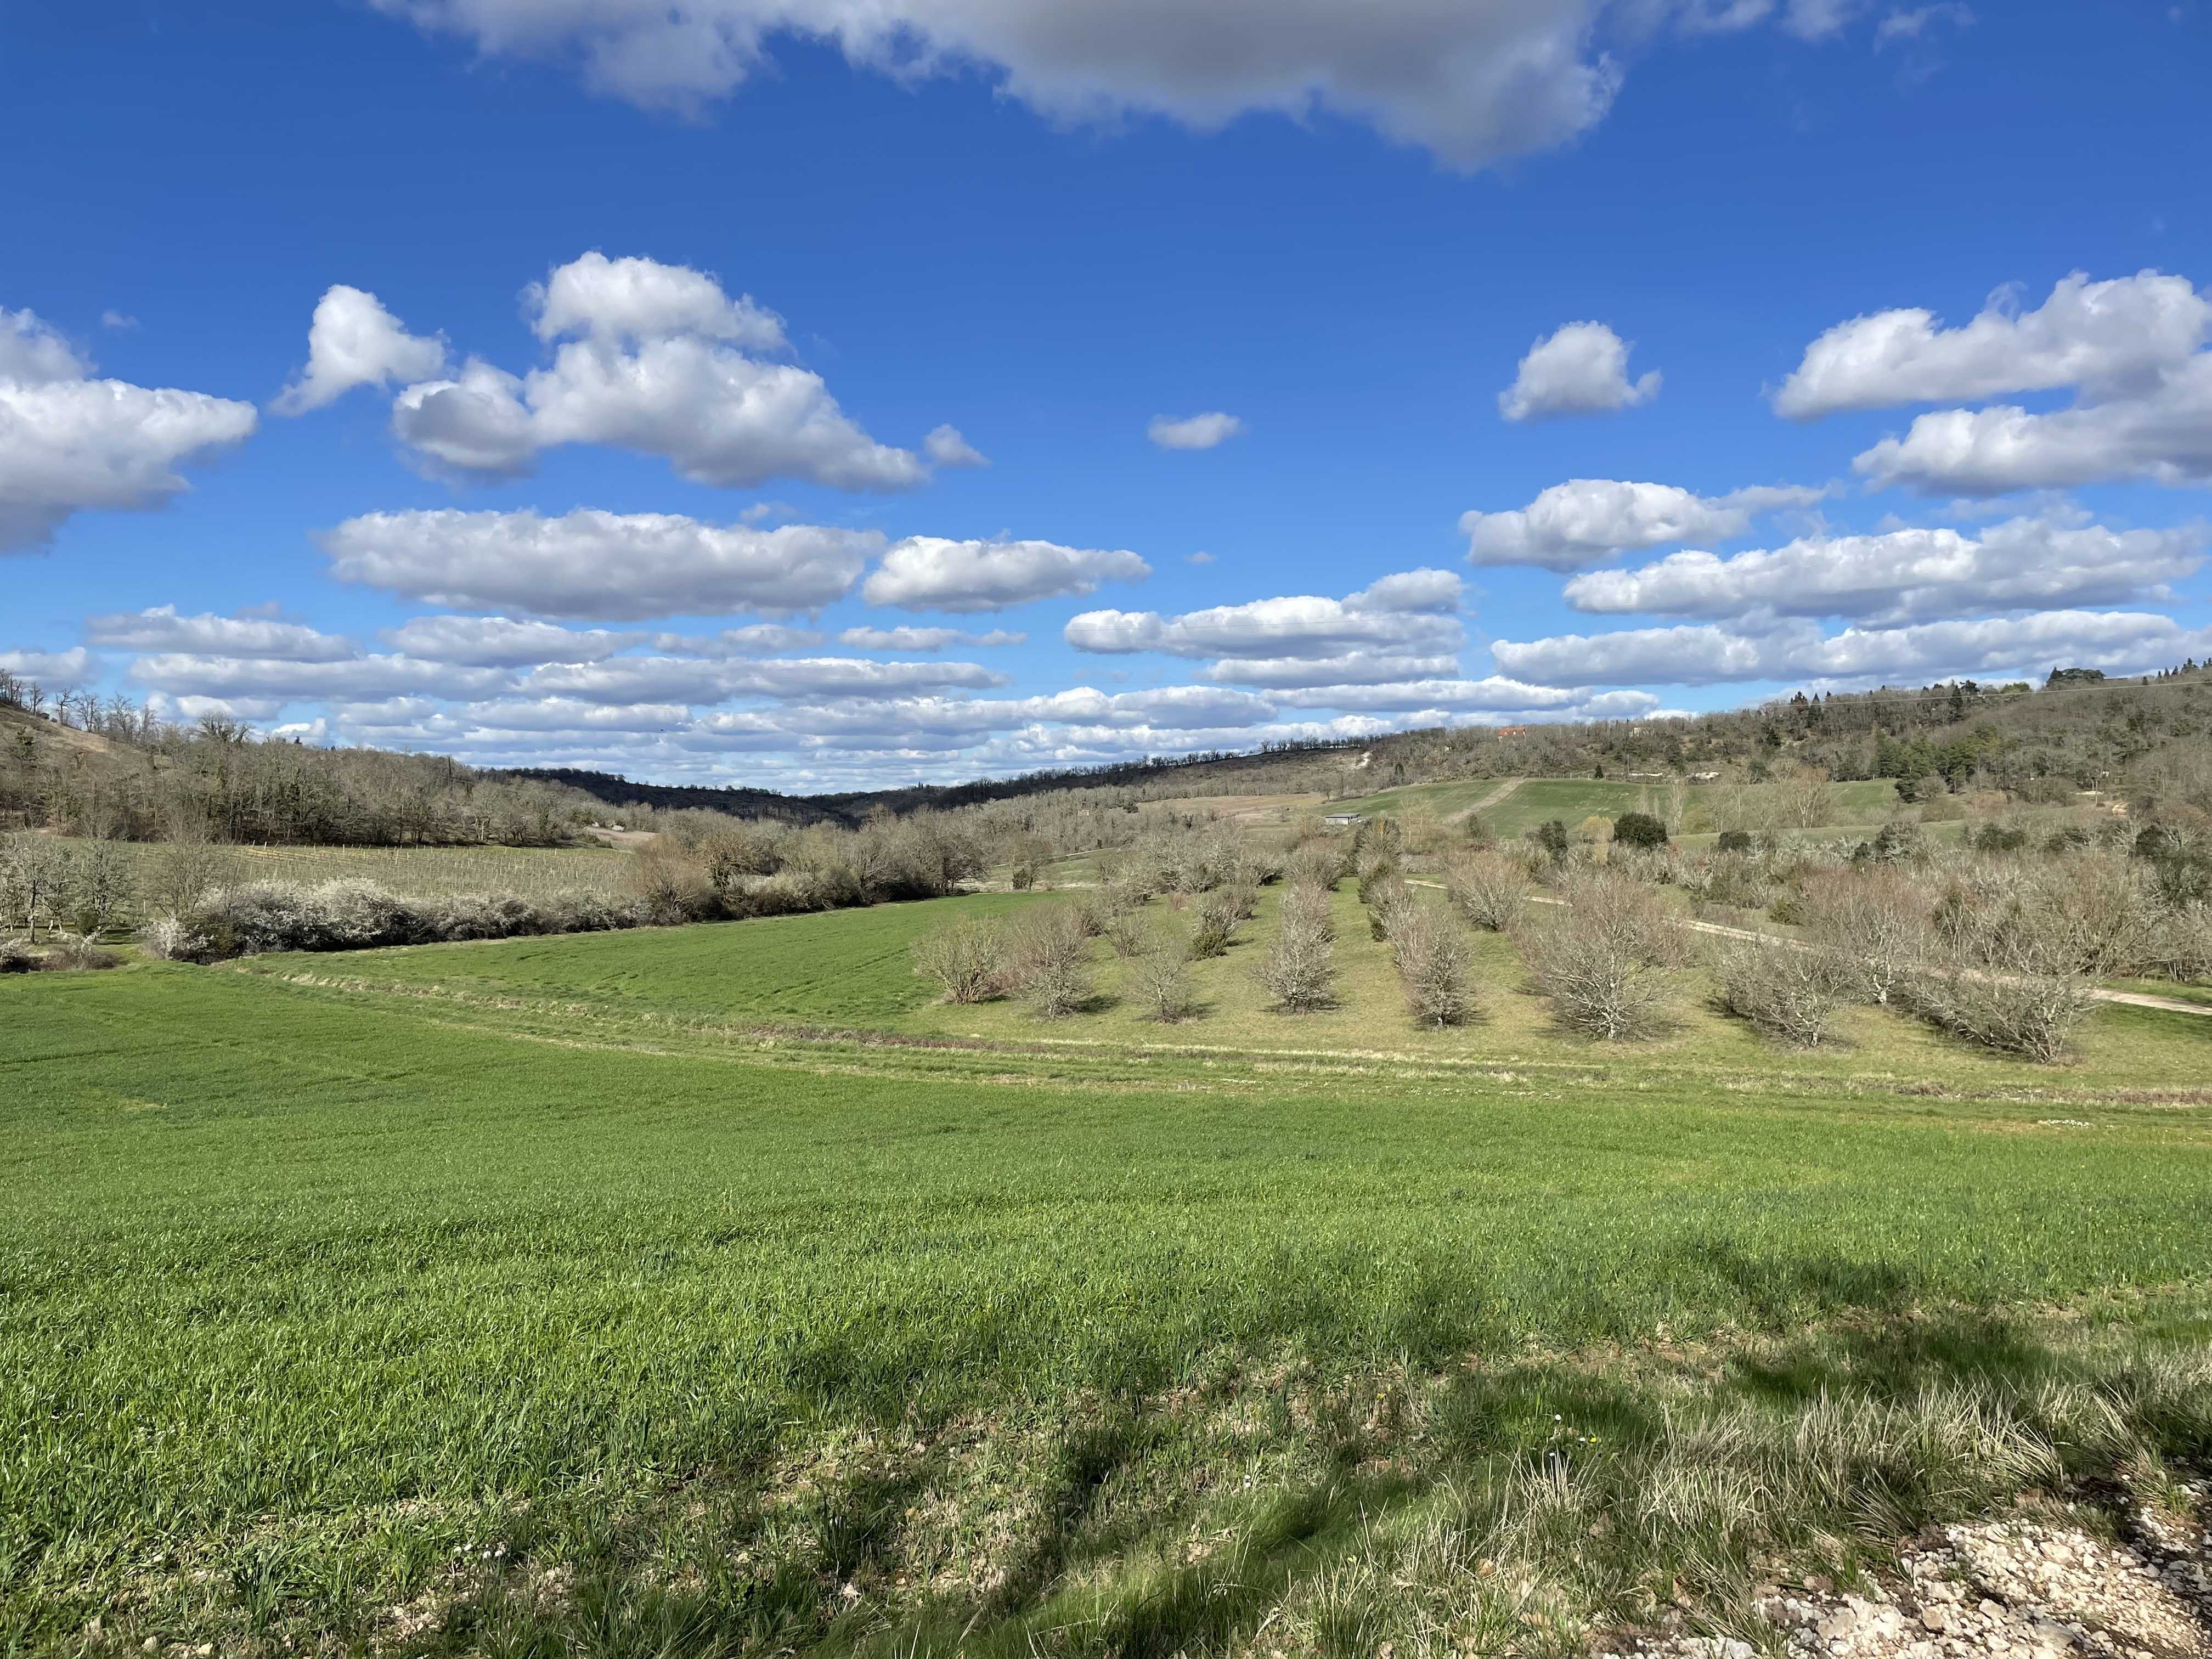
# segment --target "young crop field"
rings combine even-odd
[[[495,892],[536,897],[567,891],[587,891],[616,896],[631,891],[635,861],[628,849],[601,847],[553,848],[465,847],[418,848],[224,846],[213,851],[225,881],[277,881],[311,885],[336,878],[368,879],[404,896],[428,898]],[[143,877],[151,882],[167,850],[161,843],[126,843]]]
[[[951,917],[1007,918],[1066,898],[997,895],[710,927],[0,980],[0,1649],[138,1652],[148,1639],[256,1654],[362,1646],[392,1653],[984,1653],[1565,1652],[1682,1595],[1722,1630],[1758,1635],[1751,1591],[1778,1568],[1846,1576],[1907,1532],[2075,1479],[2142,1481],[2212,1447],[2212,1018],[2107,1006],[2063,1068],[1983,1058],[1875,1010],[1833,1055],[1782,1054],[1707,1011],[1688,969],[1677,1030],[1649,1048],[1594,1046],[1551,1032],[1508,945],[1482,941],[1477,1024],[1416,1032],[1350,894],[1339,895],[1340,1006],[1306,1018],[1269,1012],[1248,973],[1273,914],[1201,973],[1200,1018],[1170,1029],[1136,1022],[1103,940],[1093,940],[1094,1003],[1049,1023],[1014,1002],[946,1007],[910,971],[907,942]],[[1865,1474],[1815,1479],[1809,1446]]]

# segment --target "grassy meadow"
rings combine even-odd
[[[1300,1018],[1262,1007],[1243,944],[1200,967],[1204,1016],[1171,1029],[1137,1022],[1101,940],[1091,1009],[1048,1024],[1014,1003],[946,1008],[910,972],[908,941],[950,915],[997,915],[1058,899],[994,894],[765,921],[0,981],[0,1651],[137,1651],[149,1638],[241,1653],[1255,1652],[1577,1651],[1600,1631],[1684,1616],[1759,1638],[1749,1591],[1778,1569],[1848,1574],[1911,1527],[2081,1479],[2146,1480],[2212,1449],[2212,1019],[2106,1007],[2069,1067],[1986,1059],[1872,1010],[1835,1054],[1782,1054],[1703,1008],[1687,981],[1674,1036],[1626,1051],[1553,1034],[1501,940],[1482,940],[1483,1020],[1450,1033],[1414,1031],[1350,894],[1340,896],[1340,1006]]]

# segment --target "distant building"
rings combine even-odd
[[[1355,812],[1336,812],[1324,815],[1322,821],[1325,827],[1332,829],[1342,829],[1355,828],[1364,822],[1366,815]]]

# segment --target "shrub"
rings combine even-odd
[[[429,900],[407,900],[366,880],[343,878],[309,887],[272,882],[251,883],[206,895],[185,914],[164,915],[148,926],[142,937],[149,952],[165,959],[203,962],[274,951],[332,951],[635,927],[653,919],[649,899],[624,902],[591,893],[560,894],[537,903],[510,894],[459,895]]]
[[[1209,896],[1198,908],[1195,922],[1189,938],[1188,956],[1195,960],[1216,957],[1224,955],[1241,923],[1237,905],[1220,892]]]
[[[2070,1050],[2072,1034],[2094,1007],[2088,979],[2075,970],[1996,972],[1954,957],[1943,969],[1916,976],[1909,990],[1915,1007],[1926,1019],[1958,1036],[1999,1052],[2015,1054],[2044,1063],[2056,1063]]]
[[[1448,897],[1470,924],[1494,933],[1508,932],[1519,923],[1526,913],[1531,886],[1523,866],[1515,860],[1496,852],[1478,852],[1458,855],[1448,862],[1446,872]]]
[[[1570,835],[1562,820],[1555,818],[1539,825],[1527,832],[1527,838],[1542,855],[1553,864],[1563,863],[1567,858],[1571,844]]]
[[[944,1001],[955,1004],[975,1004],[994,1000],[1006,993],[1008,973],[1006,939],[998,927],[973,918],[964,918],[942,926],[912,942],[915,972],[937,984]]]
[[[1146,1017],[1164,1024],[1178,1023],[1197,1013],[1195,993],[1187,957],[1171,942],[1165,942],[1136,957],[1133,971],[1137,995]]]
[[[34,971],[42,965],[43,956],[25,940],[9,938],[0,938],[0,974],[21,973]]]
[[[1313,931],[1325,940],[1333,942],[1335,936],[1334,910],[1331,890],[1321,886],[1300,884],[1287,889],[1280,905],[1279,924],[1284,928],[1298,927]]]
[[[141,932],[141,945],[151,955],[161,960],[196,962],[210,960],[213,951],[210,939],[178,915],[169,915],[156,918]]]
[[[2066,1056],[2073,1033],[2094,1008],[2091,978],[2069,921],[2051,907],[2012,903],[2002,907],[1952,902],[1961,896],[1955,887],[1937,913],[1944,945],[1928,968],[1914,975],[1904,988],[1911,1006],[1924,1018],[1969,1042],[2050,1064]]]
[[[1328,896],[1319,889],[1292,889],[1281,906],[1277,933],[1257,972],[1260,981],[1274,997],[1279,1006],[1291,1012],[1307,1012],[1329,1005],[1334,996],[1333,926],[1328,920]]]
[[[1826,959],[1831,972],[1853,994],[1877,1004],[1886,1004],[1925,957],[1931,940],[1925,896],[1911,882],[1890,870],[1878,868],[1828,872],[1810,879],[1802,902],[1809,944]]]
[[[1620,845],[1640,849],[1655,849],[1667,845],[1669,838],[1665,824],[1656,817],[1638,811],[1619,815],[1613,822],[1613,840]]]
[[[1012,951],[1017,979],[1040,1018],[1060,1018],[1078,1012],[1091,995],[1088,970],[1087,943],[1073,906],[1056,904],[1034,906],[1024,915],[1016,931]]]
[[[1285,878],[1292,888],[1309,887],[1332,890],[1346,872],[1345,854],[1338,846],[1323,841],[1304,844],[1294,853],[1285,865]]]
[[[1593,872],[1577,878],[1567,888],[1569,909],[1550,927],[1524,927],[1516,939],[1540,989],[1552,1000],[1555,1019],[1565,1029],[1611,1042],[1655,1036],[1667,1026],[1669,988],[1662,970],[1682,960],[1681,934],[1656,898],[1638,884],[1616,875]]]
[[[1475,1015],[1478,1007],[1469,980],[1467,950],[1447,914],[1439,905],[1408,902],[1396,906],[1388,913],[1389,945],[1412,1018],[1417,1025],[1439,1028],[1463,1024]]]
[[[1740,829],[1731,829],[1720,831],[1716,843],[1717,851],[1723,854],[1750,854],[1753,849],[1753,837],[1749,832]]]
[[[58,931],[51,942],[44,962],[40,965],[49,969],[79,970],[106,969],[120,965],[121,957],[100,947],[95,935]]]
[[[1815,1048],[1829,1037],[1833,1019],[1851,987],[1833,956],[1821,951],[1743,941],[1723,950],[1716,963],[1717,1000],[1724,1011],[1747,1021],[1765,1035],[1801,1048]]]
[[[1126,907],[1116,910],[1105,936],[1117,957],[1127,959],[1134,957],[1143,953],[1147,945],[1147,935],[1142,921],[1135,908]]]

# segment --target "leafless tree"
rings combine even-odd
[[[1827,951],[1797,947],[1784,940],[1767,945],[1740,940],[1721,950],[1714,964],[1717,1000],[1725,1011],[1747,1021],[1763,1033],[1799,1048],[1814,1048],[1831,1038],[1834,1019],[1853,986],[1838,958]]]
[[[1012,953],[1017,980],[1041,1018],[1060,1018],[1079,1012],[1091,994],[1087,942],[1074,906],[1056,903],[1034,905],[1023,915],[1014,933]]]
[[[1281,1007],[1292,1012],[1308,1012],[1328,1006],[1334,999],[1335,972],[1333,954],[1333,925],[1329,920],[1329,896],[1325,890],[1314,887],[1293,887],[1279,908],[1277,931],[1256,975]]]
[[[1671,988],[1664,971],[1684,959],[1681,932],[1654,894],[1630,878],[1599,870],[1579,872],[1564,886],[1568,908],[1543,923],[1528,921],[1515,939],[1540,988],[1551,999],[1555,1019],[1568,1030],[1608,1041],[1636,1040],[1657,1035],[1668,1024]]]
[[[1133,957],[1131,969],[1138,999],[1146,1017],[1164,1024],[1174,1024],[1192,1017],[1197,1011],[1196,995],[1187,955],[1172,939],[1158,941],[1152,948]]]
[[[1519,923],[1525,914],[1532,887],[1523,864],[1495,850],[1469,850],[1455,855],[1446,865],[1447,895],[1469,923],[1491,932],[1508,932]]]
[[[1004,995],[1008,978],[1008,951],[1005,935],[998,927],[974,918],[964,918],[946,924],[915,940],[911,948],[916,973],[937,984],[945,1002],[974,1005]]]
[[[1805,901],[1808,942],[1842,982],[1874,1003],[1886,1005],[1925,958],[1930,944],[1928,897],[1916,884],[1893,869],[1877,867],[1827,872],[1808,881]]]
[[[1387,915],[1388,939],[1411,1014],[1417,1025],[1439,1028],[1463,1024],[1475,1016],[1479,1009],[1469,976],[1467,948],[1450,915],[1433,902],[1406,902],[1393,907]]]

